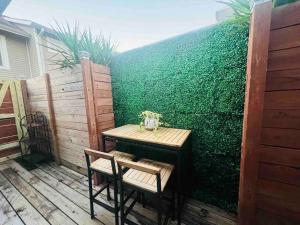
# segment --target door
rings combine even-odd
[[[22,117],[25,116],[25,112],[23,99],[22,92],[21,81],[0,81],[0,162],[13,158],[20,156],[21,152],[20,153],[20,148],[18,140],[22,135],[22,131],[19,124]]]

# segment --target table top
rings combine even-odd
[[[112,137],[121,138],[138,141],[156,144],[168,146],[173,147],[178,147],[178,148],[182,147],[184,143],[190,134],[192,130],[188,130],[171,128],[160,127],[157,131],[150,131],[143,129],[141,130],[139,125],[128,124],[120,127],[109,130],[106,131],[102,133],[103,135]]]

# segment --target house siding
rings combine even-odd
[[[45,65],[45,69],[47,72],[48,73],[53,74],[51,73],[56,73],[59,67],[58,65],[53,64],[53,60],[61,59],[61,58],[57,53],[50,49],[46,47],[43,47],[43,52]],[[63,47],[63,44],[59,41],[50,37],[45,37],[44,35],[43,40],[44,46],[49,46],[53,47],[53,45],[51,45],[51,43],[55,44],[55,45]],[[50,42],[50,45],[49,43]]]
[[[27,79],[31,77],[30,68],[29,64],[30,66],[28,55],[26,43],[26,38],[4,32],[1,31],[0,34],[6,37],[6,43],[9,61],[10,68],[8,69],[0,69],[0,79],[3,80],[23,79]]]
[[[30,62],[32,74],[32,77],[36,77],[41,75],[43,73],[40,68],[38,57],[38,56],[37,44],[42,44],[41,43],[36,33],[35,29],[29,26],[23,25],[17,25],[23,30],[31,35],[31,37],[28,41],[28,49],[30,58]],[[38,40],[35,40],[35,39],[34,35],[36,35],[37,39]],[[37,41],[38,42],[36,45],[36,41]]]
[[[31,35],[31,38],[28,43],[29,52],[31,65],[32,77],[36,77],[42,75],[46,73],[51,73],[49,74],[55,73],[58,67],[57,65],[52,65],[54,64],[50,61],[57,58],[57,56],[55,57],[56,54],[52,51],[47,48],[47,41],[49,41],[58,45],[60,45],[60,42],[52,38],[44,36],[43,34],[37,34],[35,29],[31,27],[24,25],[19,25],[19,27]],[[38,59],[39,56],[40,62]]]
[[[9,58],[10,70],[0,69],[0,79],[26,79],[40,76],[46,73],[52,74],[56,74],[58,71],[58,66],[53,64],[51,60],[61,58],[57,54],[50,50],[46,47],[44,47],[48,45],[47,40],[58,45],[63,45],[61,42],[47,36],[44,36],[43,32],[37,33],[36,29],[29,25],[17,24],[20,28],[30,35],[30,38],[26,38],[12,34],[7,32],[3,32],[3,34],[6,38],[7,49]]]

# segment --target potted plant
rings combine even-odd
[[[157,130],[161,124],[162,125],[166,123],[162,123],[160,120],[162,117],[162,115],[158,113],[149,111],[143,111],[139,116],[142,120],[140,124],[140,127],[144,126],[146,130],[151,130],[149,131],[156,130]]]

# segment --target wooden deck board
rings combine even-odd
[[[50,175],[43,171],[39,169],[36,169],[31,172],[38,177],[47,184],[53,188],[58,192],[67,198],[79,207],[86,211],[88,214],[90,210],[89,201],[89,197],[85,196],[74,190],[68,186],[62,183]],[[114,223],[114,215],[103,208],[95,204],[94,209],[95,207],[95,217],[99,220],[103,222],[104,224],[113,225]]]
[[[77,180],[73,180],[65,174],[73,173],[77,173],[73,171],[71,171],[67,168],[58,166],[55,166],[55,164],[49,164],[53,167],[51,168],[50,169],[49,165],[43,164],[45,165],[41,165],[39,169],[43,168],[42,172],[48,173],[60,182],[64,183],[64,182],[74,190],[80,193],[88,198],[89,196],[88,188],[87,183],[87,179],[85,176],[80,178],[81,182]],[[154,221],[150,219],[155,218],[155,216],[149,216],[145,218],[145,215],[150,215],[150,211],[145,209],[141,210],[142,214],[137,213],[134,209],[132,215],[130,215],[130,219],[135,222],[139,224],[148,225],[152,225]],[[112,206],[113,206],[113,202],[108,202],[106,199],[106,195],[101,193],[97,197],[97,199],[103,202]],[[99,187],[94,187],[94,191],[100,190],[99,189]],[[98,208],[95,204],[95,211],[97,214],[97,208]],[[67,180],[66,181],[61,178],[66,178]],[[130,200],[127,204],[127,207],[130,203]],[[82,174],[76,174],[79,176]],[[111,193],[113,193],[113,190],[111,190]],[[138,219],[134,218],[138,216]],[[105,193],[107,192],[102,192]],[[110,216],[105,216],[108,217]],[[111,223],[106,223],[109,224]]]
[[[13,160],[4,164],[0,164],[0,224],[8,225],[57,224],[62,224],[73,225],[77,224],[92,225],[99,225],[103,224],[107,225],[114,224],[114,218],[112,214],[99,206],[95,206],[96,219],[91,220],[89,214],[89,206],[87,180],[86,176],[82,175],[62,166],[58,166],[54,163],[44,164],[31,171],[26,170]],[[202,204],[194,200],[189,200],[185,206],[183,212],[182,225],[236,225],[236,220],[233,216],[213,207]],[[144,209],[140,204],[136,204],[133,210],[130,214],[130,219],[142,225],[151,225],[155,224],[156,218],[156,211],[147,205]],[[101,201],[108,203],[106,199],[105,191],[103,194],[96,197]],[[168,225],[175,225],[177,221],[169,221]],[[133,202],[131,198],[126,206]],[[94,187],[94,190],[99,190],[99,187]],[[26,205],[26,209],[22,208]]]
[[[90,215],[67,198],[45,183],[31,173],[27,171],[18,164],[17,163],[13,163],[12,165],[14,170],[15,169],[17,174],[26,180],[37,190],[42,194],[49,200],[54,204],[63,212],[75,221],[79,225],[86,225],[88,224],[93,225],[97,225],[104,224],[99,221],[90,219]]]
[[[54,204],[49,201],[29,184],[19,176],[10,168],[6,169],[2,173],[12,184],[26,199],[29,203],[30,202],[33,207],[38,210],[41,215],[51,224],[55,225],[59,225],[63,224],[68,225],[76,225],[76,223],[74,222],[57,208]]]
[[[88,197],[89,196],[88,189],[88,182],[86,177],[83,181],[78,181],[73,179],[66,174],[61,172],[58,168],[58,166],[54,167],[44,164],[38,168],[50,174],[58,180],[63,183],[72,188],[78,192]],[[94,187],[95,190],[97,190],[100,188]]]
[[[0,211],[0,224],[3,225],[25,225],[11,206],[9,202],[5,199],[4,195],[0,192],[0,206],[1,204]]]
[[[20,218],[24,221],[25,224],[36,225],[49,225],[49,224],[41,214],[33,207],[17,189],[4,177],[2,173],[0,175],[0,190],[1,192],[10,203],[11,205],[18,214]]]

